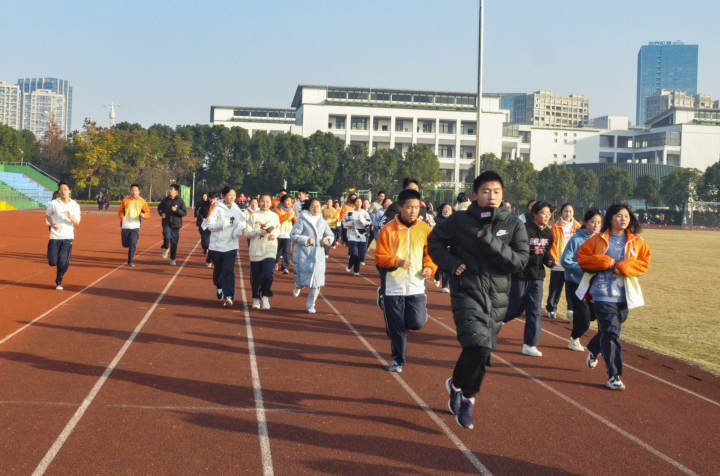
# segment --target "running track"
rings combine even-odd
[[[424,330],[409,334],[409,362],[400,376],[384,371],[390,352],[382,317],[374,302],[376,275],[371,257],[360,278],[344,273],[343,249],[336,250],[328,264],[327,285],[312,317],[304,313],[305,291],[300,299],[291,297],[292,275],[276,277],[272,311],[249,311],[249,266],[245,246],[240,253],[235,308],[220,308],[201,256],[196,228],[189,222],[182,231],[177,267],[170,267],[159,255],[159,221],[156,216],[143,226],[135,269],[124,267],[126,250],[121,248],[117,216],[112,213],[85,213],[74,244],[72,261],[61,293],[51,287],[55,273],[45,262],[47,231],[40,212],[0,212],[0,427],[0,474],[490,474],[720,474],[720,379],[681,362],[625,344],[627,391],[615,393],[604,389],[604,363],[592,372],[584,366],[584,355],[565,349],[569,326],[563,321],[547,321],[540,346],[545,356],[539,360],[519,354],[523,323],[518,319],[505,326],[475,410],[475,431],[462,430],[447,411],[444,383],[459,352],[448,307],[449,297],[432,288],[429,293],[430,320]]]

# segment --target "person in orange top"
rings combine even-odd
[[[598,319],[598,332],[587,345],[588,353],[586,364],[591,370],[597,366],[599,353],[604,357],[609,378],[605,386],[612,390],[622,390],[626,388],[620,378],[623,370],[622,348],[620,342],[621,325],[627,318],[629,309],[643,305],[643,298],[636,277],[643,274],[648,270],[651,254],[648,246],[644,239],[639,236],[640,224],[628,206],[624,204],[615,204],[607,210],[600,233],[590,238],[579,247],[577,257],[578,265],[586,272],[576,292],[577,296],[588,296]],[[595,273],[592,277],[588,272]]]
[[[281,197],[279,202],[273,210],[278,214],[280,225],[277,238],[278,244],[276,259],[276,270],[280,269],[283,274],[289,274],[289,264],[291,257],[291,249],[292,242],[290,237],[290,233],[294,224],[298,219],[293,208],[293,202],[291,196],[286,194]]]
[[[438,267],[430,258],[427,248],[427,238],[432,229],[426,222],[418,220],[421,198],[419,192],[412,190],[405,190],[400,193],[397,203],[400,207],[400,214],[379,231],[375,256],[377,266],[386,271],[384,305],[384,314],[388,336],[391,341],[392,365],[387,369],[392,372],[401,372],[406,361],[407,330],[418,330],[423,328],[427,321],[427,303],[425,281],[432,278]]]
[[[140,189],[139,185],[134,183],[130,187],[130,196],[124,198],[121,203],[118,212],[120,218],[122,246],[128,248],[128,266],[134,267],[134,258],[139,238],[139,231],[142,219],[148,219],[150,216],[150,210],[146,201],[140,197]]]
[[[342,224],[343,217],[348,211],[355,208],[354,204],[358,196],[354,193],[349,193],[346,201],[338,213],[338,220],[340,224],[341,228],[341,242],[347,245],[348,241],[347,236],[347,231]]]
[[[565,281],[564,270],[560,262],[565,246],[581,225],[574,217],[574,206],[570,203],[566,203],[561,206],[560,212],[561,216],[551,228],[553,236],[553,242],[550,253],[555,263],[551,270],[548,298],[546,304],[546,309],[549,318],[557,318],[557,308]],[[568,320],[572,323],[572,315],[573,311],[570,290],[566,286],[565,294],[568,312]]]

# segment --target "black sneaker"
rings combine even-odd
[[[222,300],[224,296],[223,297],[223,293],[222,289],[217,289],[216,295],[217,295],[218,300]]]
[[[453,386],[452,378],[448,378],[445,382],[445,386],[447,391],[449,395],[448,406],[449,410],[452,415],[456,415],[460,409],[462,394],[461,390],[457,389]]]
[[[474,427],[472,414],[474,405],[474,398],[467,398],[461,395],[461,401],[459,409],[456,415],[456,420],[458,424],[464,428],[472,430]]]
[[[588,354],[586,358],[586,364],[588,368],[593,369],[598,365],[598,355],[593,354],[592,352],[588,351]]]
[[[377,287],[377,305],[380,309],[384,311],[384,296],[381,292],[381,287]]]

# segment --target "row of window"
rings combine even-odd
[[[417,120],[417,133],[435,133],[435,120]],[[409,118],[395,119],[395,132],[411,132],[413,124],[413,120]],[[367,130],[369,118],[365,116],[351,116],[351,129],[358,130]],[[346,116],[330,116],[328,124],[328,129],[346,129]],[[442,134],[454,134],[456,131],[456,121],[439,121],[439,132]],[[390,131],[390,126],[389,119],[373,119],[373,130],[378,131]],[[475,130],[475,122],[462,122],[462,133],[466,135],[473,135]]]
[[[408,103],[410,102],[428,104],[450,105],[475,106],[476,102],[476,96],[472,95],[459,95],[437,94],[383,91],[357,90],[328,89],[327,97],[331,100],[335,99],[340,100],[376,101],[399,102]]]

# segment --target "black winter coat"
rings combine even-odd
[[[162,200],[158,206],[158,213],[166,216],[162,221],[163,225],[168,224],[171,228],[178,229],[182,227],[182,217],[187,214],[186,206],[183,200],[178,195],[174,200],[168,195]],[[172,208],[173,205],[177,205],[177,209],[173,212]]]
[[[497,335],[506,313],[510,290],[511,274],[523,269],[528,259],[528,242],[525,226],[506,207],[492,208],[480,208],[473,202],[467,210],[455,212],[435,228],[428,237],[428,250],[431,257],[441,270],[450,273],[451,303],[458,339],[463,347],[476,346],[495,348]],[[466,269],[459,277],[454,274],[460,264],[466,264]]]
[[[545,271],[544,266],[551,267],[555,264],[550,252],[553,241],[553,235],[550,227],[546,227],[541,230],[534,220],[525,224],[529,246],[529,258],[525,268],[513,274],[513,279],[530,280],[543,280],[545,277]]]

